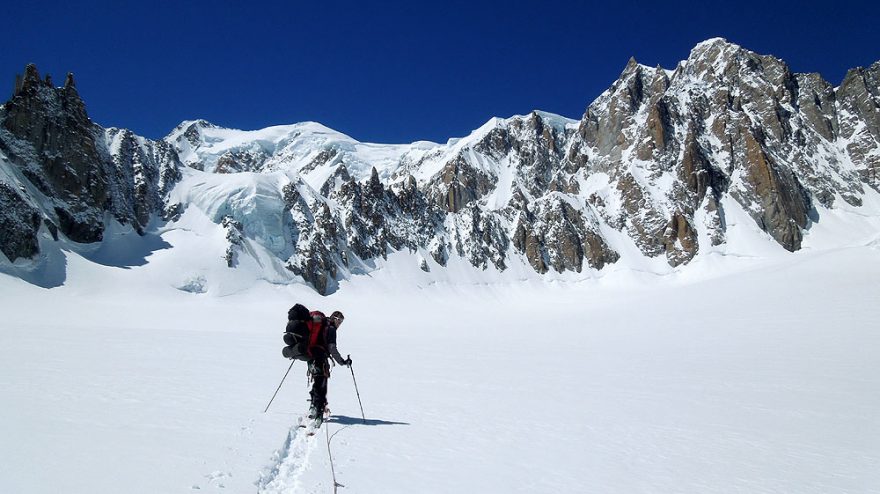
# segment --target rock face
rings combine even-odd
[[[660,259],[673,267],[688,264],[700,251],[723,248],[729,237],[726,214],[740,208],[771,241],[790,251],[798,250],[820,207],[860,206],[868,189],[880,190],[880,62],[850,71],[837,89],[816,74],[793,74],[782,60],[752,52],[719,38],[698,44],[674,70],[646,67],[631,59],[611,87],[589,105],[579,122],[539,111],[506,119],[494,118],[468,136],[441,144],[380,145],[363,143],[313,122],[249,131],[225,129],[201,120],[183,122],[162,141],[150,141],[123,129],[103,129],[89,120],[70,75],[63,88],[51,87],[31,65],[16,82],[13,98],[0,109],[0,156],[4,173],[0,178],[0,247],[8,259],[30,258],[40,251],[40,229],[80,242],[100,241],[106,214],[143,232],[154,218],[176,222],[191,204],[165,204],[182,177],[212,177],[212,191],[223,179],[238,184],[227,194],[213,192],[210,202],[199,205],[227,233],[226,265],[235,268],[260,245],[290,271],[325,294],[336,290],[340,279],[372,270],[393,251],[410,252],[425,273],[458,257],[480,270],[506,270],[516,265],[547,274],[601,269],[628,254]]]
[[[36,208],[31,205],[21,192],[14,189],[5,183],[0,183],[0,230],[3,236],[3,240],[0,244],[0,249],[8,259],[29,258],[38,253],[39,247],[37,234],[41,221],[41,216]]]
[[[161,208],[164,196],[180,175],[176,153],[164,142],[153,142],[136,136],[129,131],[101,128],[89,119],[75,86],[72,74],[68,74],[64,87],[53,87],[49,77],[42,81],[35,66],[27,65],[24,76],[18,78],[13,97],[0,108],[0,151],[5,174],[0,195],[11,207],[4,213],[3,238],[0,247],[9,260],[33,257],[39,250],[36,240],[40,224],[45,224],[55,238],[59,232],[74,242],[88,243],[100,241],[103,237],[105,213],[109,213],[119,222],[133,225],[140,233],[146,227],[152,214]]]
[[[3,132],[0,138],[4,152],[26,178],[43,194],[51,199],[53,208],[49,221],[58,226],[63,234],[78,242],[92,242],[101,240],[103,229],[103,210],[110,197],[106,170],[98,150],[96,129],[87,116],[71,77],[64,88],[55,88],[40,78],[35,65],[28,65],[13,98],[5,104],[1,115]]]
[[[790,252],[800,248],[803,230],[809,227],[814,202],[830,208],[838,196],[852,205],[859,205],[864,184],[875,187],[876,160],[872,158],[878,144],[867,121],[877,116],[877,68],[852,70],[837,92],[816,74],[793,74],[780,59],[756,54],[719,38],[700,43],[674,71],[644,67],[631,60],[619,79],[587,109],[570,149],[569,159],[587,173],[605,172],[617,185],[616,196],[624,205],[622,217],[605,219],[626,229],[646,256],[665,254],[672,265],[689,261],[699,249],[694,236],[694,214],[708,197],[711,206],[702,208],[716,226],[713,242],[723,239],[723,210],[717,206],[726,194],[738,202],[770,236]],[[674,178],[664,191],[655,187],[665,179]],[[841,142],[851,142],[845,152],[840,153]],[[840,121],[852,122],[842,132]]]
[[[153,214],[163,209],[166,195],[181,178],[180,163],[177,155],[172,146],[163,141],[152,141],[136,135],[129,130],[111,128],[103,131],[100,142],[104,161],[111,165],[109,179],[111,195],[110,211],[122,223],[131,223],[140,233],[149,222]]]
[[[849,70],[836,93],[830,93],[836,97],[838,112],[829,116],[830,125],[834,131],[833,123],[837,123],[837,136],[847,142],[846,151],[864,182],[875,188],[880,188],[880,154],[877,149],[880,144],[880,94],[880,60],[867,69],[859,68]]]

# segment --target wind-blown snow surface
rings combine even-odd
[[[787,492],[810,493],[880,492],[880,329],[880,237],[833,238],[851,247],[828,249],[833,234],[872,230],[839,228],[846,222],[877,222],[854,209],[829,212],[809,233],[803,250],[789,255],[771,241],[697,256],[687,269],[654,271],[652,265],[611,267],[580,281],[525,279],[489,272],[477,277],[469,266],[452,261],[443,278],[422,272],[405,253],[391,256],[382,270],[353,278],[337,293],[324,299],[303,285],[275,285],[241,276],[242,269],[209,271],[223,253],[225,239],[200,233],[198,218],[160,235],[171,248],[157,248],[141,262],[119,262],[130,232],[113,230],[99,252],[63,251],[69,275],[65,285],[49,290],[0,274],[0,493],[333,492],[325,431],[308,439],[295,427],[308,406],[304,364],[296,363],[268,413],[262,412],[289,364],[279,355],[286,311],[296,300],[314,308],[345,311],[348,319],[340,331],[340,350],[351,354],[367,420],[363,425],[349,369],[336,366],[330,384],[332,451],[337,481],[350,493],[473,492]]]

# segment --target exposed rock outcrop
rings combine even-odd
[[[30,205],[20,192],[4,183],[0,183],[0,230],[4,239],[0,243],[0,250],[8,260],[13,260],[32,257],[39,252],[38,232],[41,222],[41,216],[36,208]]]
[[[142,234],[153,214],[161,210],[165,195],[180,177],[177,155],[168,144],[143,139],[126,130],[110,129],[106,130],[90,121],[76,88],[72,74],[68,74],[63,87],[52,87],[50,77],[41,80],[36,67],[32,64],[27,66],[23,77],[17,77],[13,97],[0,108],[0,152],[8,166],[9,184],[31,185],[41,195],[33,202],[26,222],[15,222],[20,227],[24,224],[34,225],[29,233],[20,232],[29,247],[13,247],[14,240],[3,240],[4,251],[13,256],[10,260],[31,257],[40,250],[34,240],[39,223],[44,221],[51,231],[59,232],[74,242],[87,243],[102,241],[105,225],[105,213],[110,213],[115,220],[132,226]],[[23,198],[7,194],[5,198],[23,208]],[[34,210],[41,221],[31,221]]]

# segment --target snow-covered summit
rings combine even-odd
[[[518,115],[507,118],[492,118],[466,136],[451,139],[444,145],[428,141],[418,141],[408,144],[388,144],[360,142],[347,135],[315,122],[303,122],[248,131],[224,128],[203,120],[182,121],[164,140],[176,149],[183,163],[193,168],[214,173],[261,172],[285,171],[325,177],[336,167],[344,165],[348,173],[357,180],[369,179],[374,167],[383,180],[399,181],[405,171],[425,180],[429,178],[430,163],[437,163],[473,146],[495,129],[507,128],[514,122],[537,116],[560,133],[577,125],[577,121],[547,112],[536,110],[528,115]],[[425,169],[413,170],[412,163],[427,165]],[[322,184],[312,182],[317,188]]]
[[[691,51],[691,55],[698,53],[704,52],[711,49],[726,50],[738,50],[743,48],[739,45],[734,43],[722,37],[713,37],[697,43]]]

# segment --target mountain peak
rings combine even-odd
[[[735,47],[740,48],[739,46],[729,41],[725,38],[721,37],[714,37],[705,40],[697,44],[692,51],[707,47],[718,46],[731,46]]]
[[[196,145],[201,135],[201,129],[210,129],[219,128],[218,126],[204,119],[196,119],[194,120],[184,120],[179,124],[166,136],[165,140],[175,140],[180,138],[181,136],[187,140],[193,145]]]
[[[727,58],[739,52],[744,50],[742,47],[725,39],[720,37],[711,38],[699,43],[692,49],[688,58],[689,61],[703,59],[710,59],[714,60],[720,58]]]
[[[28,63],[25,68],[24,75],[16,74],[13,97],[17,96],[21,91],[27,88],[36,86],[41,84],[39,73],[35,64],[33,63]]]
[[[39,82],[40,77],[39,76],[38,69],[34,63],[28,63],[25,68],[25,73],[24,77],[26,81]]]
[[[631,75],[639,72],[640,68],[642,67],[635,58],[631,56],[628,61],[621,73],[618,79],[622,79],[626,78]]]
[[[218,126],[204,119],[196,119],[194,120],[185,120],[180,123],[174,130],[176,131],[189,129],[194,127],[209,128],[218,128]]]
[[[723,38],[717,37],[703,41],[693,48],[684,64],[690,72],[700,77],[710,76],[716,77],[725,72],[732,65],[750,59],[754,61],[760,59],[758,55],[742,47]],[[758,67],[761,63],[755,62],[753,66]]]

